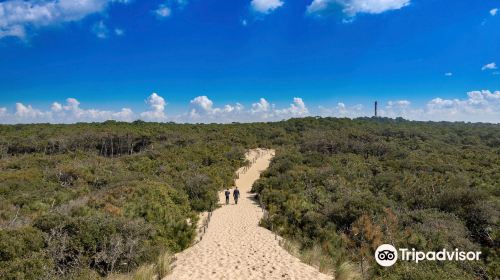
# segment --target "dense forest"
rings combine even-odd
[[[179,252],[192,244],[199,212],[216,207],[216,191],[233,183],[235,170],[245,164],[244,153],[248,148],[263,147],[276,149],[277,153],[269,168],[253,187],[268,212],[262,224],[294,243],[303,255],[320,254],[321,265],[337,269],[350,262],[363,279],[497,279],[500,273],[500,125],[486,124],[411,122],[400,119],[365,118],[361,119],[305,118],[272,123],[226,124],[123,123],[111,121],[103,123],[63,125],[0,125],[0,279],[98,279],[116,273],[127,273],[155,260],[165,252]],[[378,267],[373,258],[374,250],[382,243],[422,250],[454,249],[483,251],[480,262],[423,262],[419,264],[400,262],[389,268]]]

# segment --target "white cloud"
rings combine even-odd
[[[452,72],[448,72],[444,74],[445,76],[449,77],[453,76],[453,73]]]
[[[14,115],[9,114],[5,109],[3,113],[0,111],[1,123],[39,123],[43,122],[60,123],[89,122],[99,122],[109,120],[132,121],[134,118],[134,114],[130,108],[124,108],[117,112],[105,110],[91,109],[84,109],[80,108],[80,102],[74,98],[68,98],[65,105],[55,102],[51,105],[51,109],[48,111],[44,111],[35,108],[30,105],[26,105],[22,103],[16,103]]]
[[[375,14],[379,14],[388,11],[393,10],[397,10],[410,5],[410,0],[313,0],[307,8],[307,13],[316,13],[325,10],[332,4],[337,4],[343,6],[343,12],[349,16],[354,16],[359,13]]]
[[[170,16],[171,14],[171,8],[163,4],[159,6],[154,12],[159,18],[165,18]]]
[[[261,118],[266,119],[274,116],[274,105],[270,104],[266,99],[262,98],[260,98],[259,102],[255,103],[252,104],[252,107],[250,111],[252,115],[257,115]]]
[[[326,9],[330,5],[328,4],[335,2],[332,0],[313,0],[309,6],[307,8],[307,13],[311,13],[310,14],[322,11]]]
[[[92,109],[82,109],[78,100],[74,98],[67,98],[65,106],[55,101],[52,105],[50,112],[45,112],[46,116],[50,121],[59,122],[76,122],[83,121],[87,122],[113,120],[128,121],[132,121],[134,117],[132,110],[128,108],[123,108],[118,112],[106,110]]]
[[[280,110],[276,110],[276,114],[285,118],[292,117],[303,117],[308,115],[309,111],[302,98],[296,97],[294,97],[293,102],[288,108],[282,109]]]
[[[400,100],[396,101],[388,101],[387,108],[408,108],[406,107],[410,106],[411,102],[407,100]]]
[[[331,108],[330,108],[322,106],[317,107],[319,108],[320,115],[325,117],[330,116],[345,118],[353,118],[365,116],[368,115],[364,112],[364,108],[362,104],[357,104],[353,106],[348,106],[344,103],[343,102],[339,102],[335,107]]]
[[[131,108],[122,108],[121,111],[112,113],[113,118],[112,119],[116,120],[127,121],[131,121],[133,120],[135,115]]]
[[[125,34],[124,30],[119,28],[115,28],[114,31],[117,36],[123,36]]]
[[[170,17],[172,14],[173,10],[180,10],[184,8],[188,3],[188,0],[164,0],[166,1],[162,4],[158,5],[158,7],[152,12],[160,19]]]
[[[424,112],[420,109],[414,109],[410,108],[411,102],[407,100],[400,100],[392,101],[392,100],[387,102],[386,106],[379,109],[378,114],[379,116],[392,118],[401,117],[408,119],[419,119],[419,116]]]
[[[500,123],[500,91],[492,92],[488,90],[472,91],[467,93],[467,98],[463,99],[445,99],[437,97],[427,102],[422,106],[418,107],[413,107],[411,102],[407,100],[403,100],[389,101],[384,105],[379,106],[378,115],[382,117],[387,117],[391,118],[402,117],[409,120],[432,121],[460,121]],[[337,107],[331,108],[320,107],[321,116],[347,117],[352,118],[364,116],[374,116],[372,103],[368,110],[364,111],[361,106],[359,107],[354,106],[350,107],[342,103],[338,103]]]
[[[16,103],[16,109],[15,116],[21,118],[31,119],[35,119],[40,117],[44,117],[46,114],[37,109],[33,108],[31,105],[27,105],[27,106],[21,103]]]
[[[270,103],[264,98],[260,98],[259,102],[253,103],[249,109],[245,109],[243,105],[239,103],[233,104],[235,105],[228,104],[221,107],[215,107],[213,101],[206,96],[198,96],[190,101],[190,108],[188,113],[178,118],[180,121],[213,122],[219,122],[223,123],[232,122],[272,121],[277,120],[286,119],[294,117],[301,117],[309,115],[309,111],[306,105],[301,98],[298,97],[294,98],[294,102],[285,108],[277,109],[275,105]]]
[[[489,70],[493,70],[497,69],[496,63],[492,62],[492,63],[487,64],[482,67],[481,69],[482,71]]]
[[[8,0],[0,3],[0,38],[10,36],[17,37],[23,39],[30,30],[46,26],[55,25],[73,21],[77,21],[82,19],[89,15],[104,12],[111,3],[127,3],[129,0],[82,0],[78,1],[72,0],[56,0],[34,1],[12,0]]]
[[[202,114],[210,114],[214,111],[213,106],[213,102],[206,96],[198,96],[191,100],[190,103],[193,108],[192,107],[190,115],[194,116]]]
[[[59,103],[58,102],[54,102],[51,107],[51,110],[55,112],[61,112],[63,110],[63,106]]]
[[[220,123],[237,122],[272,121],[311,115],[310,111],[304,102],[300,97],[295,97],[289,106],[279,108],[264,98],[261,98],[247,109],[240,103],[228,104],[217,107],[211,99],[206,96],[199,96],[192,99],[189,104],[189,108],[185,113],[167,119],[165,109],[167,104],[164,98],[153,92],[146,101],[150,109],[137,115],[130,108],[124,108],[118,111],[93,109],[84,109],[76,98],[69,98],[63,103],[53,102],[49,110],[42,110],[20,102],[15,104],[15,110],[12,114],[4,107],[0,108],[0,123],[23,123],[42,122],[63,123],[86,122],[99,122],[109,120],[132,121],[138,117],[147,121],[165,121],[170,120],[180,122],[216,122]],[[379,116],[392,118],[399,117],[412,120],[492,122],[500,123],[500,91],[481,90],[468,92],[466,98],[446,99],[437,97],[432,99],[420,106],[416,106],[408,100],[391,100],[379,106]],[[318,111],[311,113],[325,116],[344,117],[353,118],[373,115],[373,103],[366,107],[361,104],[350,105],[340,102],[332,107],[318,106]]]
[[[227,104],[222,107],[218,108],[213,106],[213,101],[206,96],[198,96],[190,101],[190,107],[189,116],[190,120],[197,121],[215,121],[224,122],[239,121],[243,114],[244,108],[242,104],[238,103],[233,105]]]
[[[156,93],[152,93],[145,102],[150,106],[150,110],[142,113],[139,115],[146,120],[155,121],[162,121],[166,120],[165,107],[167,104],[164,98],[160,96]]]
[[[425,113],[427,119],[433,119],[463,121],[475,121],[500,122],[500,91],[492,92],[488,90],[484,90],[480,91],[472,91],[467,93],[468,99],[449,99],[435,98],[427,103]]]
[[[251,6],[253,10],[260,13],[267,14],[271,12],[284,5],[284,2],[280,0],[252,0],[251,2]]]
[[[94,25],[92,29],[93,32],[98,38],[103,39],[107,38],[109,31],[107,27],[104,23],[103,21],[100,21]]]
[[[285,119],[293,117],[303,117],[309,115],[309,111],[307,107],[302,98],[295,97],[292,104],[290,104],[288,108],[277,109],[275,105],[270,103],[264,98],[260,98],[259,102],[253,103],[249,113],[253,118],[261,119],[266,120],[274,120]]]
[[[498,10],[498,8],[493,8],[495,9],[491,9],[490,12],[491,16],[495,16],[497,14]]]

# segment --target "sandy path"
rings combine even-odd
[[[256,161],[246,172],[242,174],[243,169],[238,170],[240,177],[236,180],[236,184],[242,193],[238,205],[235,205],[231,195],[231,205],[225,205],[213,212],[212,218],[206,233],[200,242],[177,255],[177,259],[173,273],[165,278],[171,280],[194,279],[199,280],[224,279],[285,279],[316,280],[331,279],[333,278],[321,273],[316,269],[301,262],[282,248],[275,239],[274,234],[268,230],[258,226],[259,221],[263,215],[261,208],[250,198],[254,197],[250,192],[253,182],[259,178],[261,172],[267,168],[274,152],[266,150],[253,150],[248,153],[247,157],[251,162]],[[219,196],[220,203],[226,203],[222,192]]]

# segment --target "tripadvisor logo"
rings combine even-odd
[[[396,263],[398,256],[397,251],[395,247],[389,244],[383,244],[378,247],[375,253],[375,258],[377,263],[382,266],[386,267],[394,265]]]
[[[468,252],[457,249],[450,251],[446,249],[439,251],[427,251],[429,252],[418,251],[414,249],[400,248],[398,250],[393,246],[389,244],[383,244],[378,247],[375,252],[375,259],[378,264],[382,266],[387,267],[394,265],[398,259],[398,254],[400,260],[413,262],[417,263],[424,260],[433,261],[478,261],[481,253],[480,251],[470,251]]]

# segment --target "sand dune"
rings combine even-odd
[[[177,259],[173,273],[164,279],[172,280],[195,279],[199,280],[222,279],[290,279],[313,280],[331,279],[333,278],[321,273],[315,268],[302,263],[296,258],[280,247],[272,232],[257,225],[263,214],[261,208],[252,200],[253,196],[250,192],[253,182],[259,178],[261,172],[267,168],[274,152],[269,150],[256,149],[249,152],[246,157],[253,163],[250,168],[238,170],[240,177],[236,181],[236,185],[241,191],[241,197],[238,205],[234,205],[232,197],[230,205],[225,205],[213,212],[209,226],[201,241],[190,248],[176,255]],[[225,204],[224,195],[220,193],[220,203]]]

